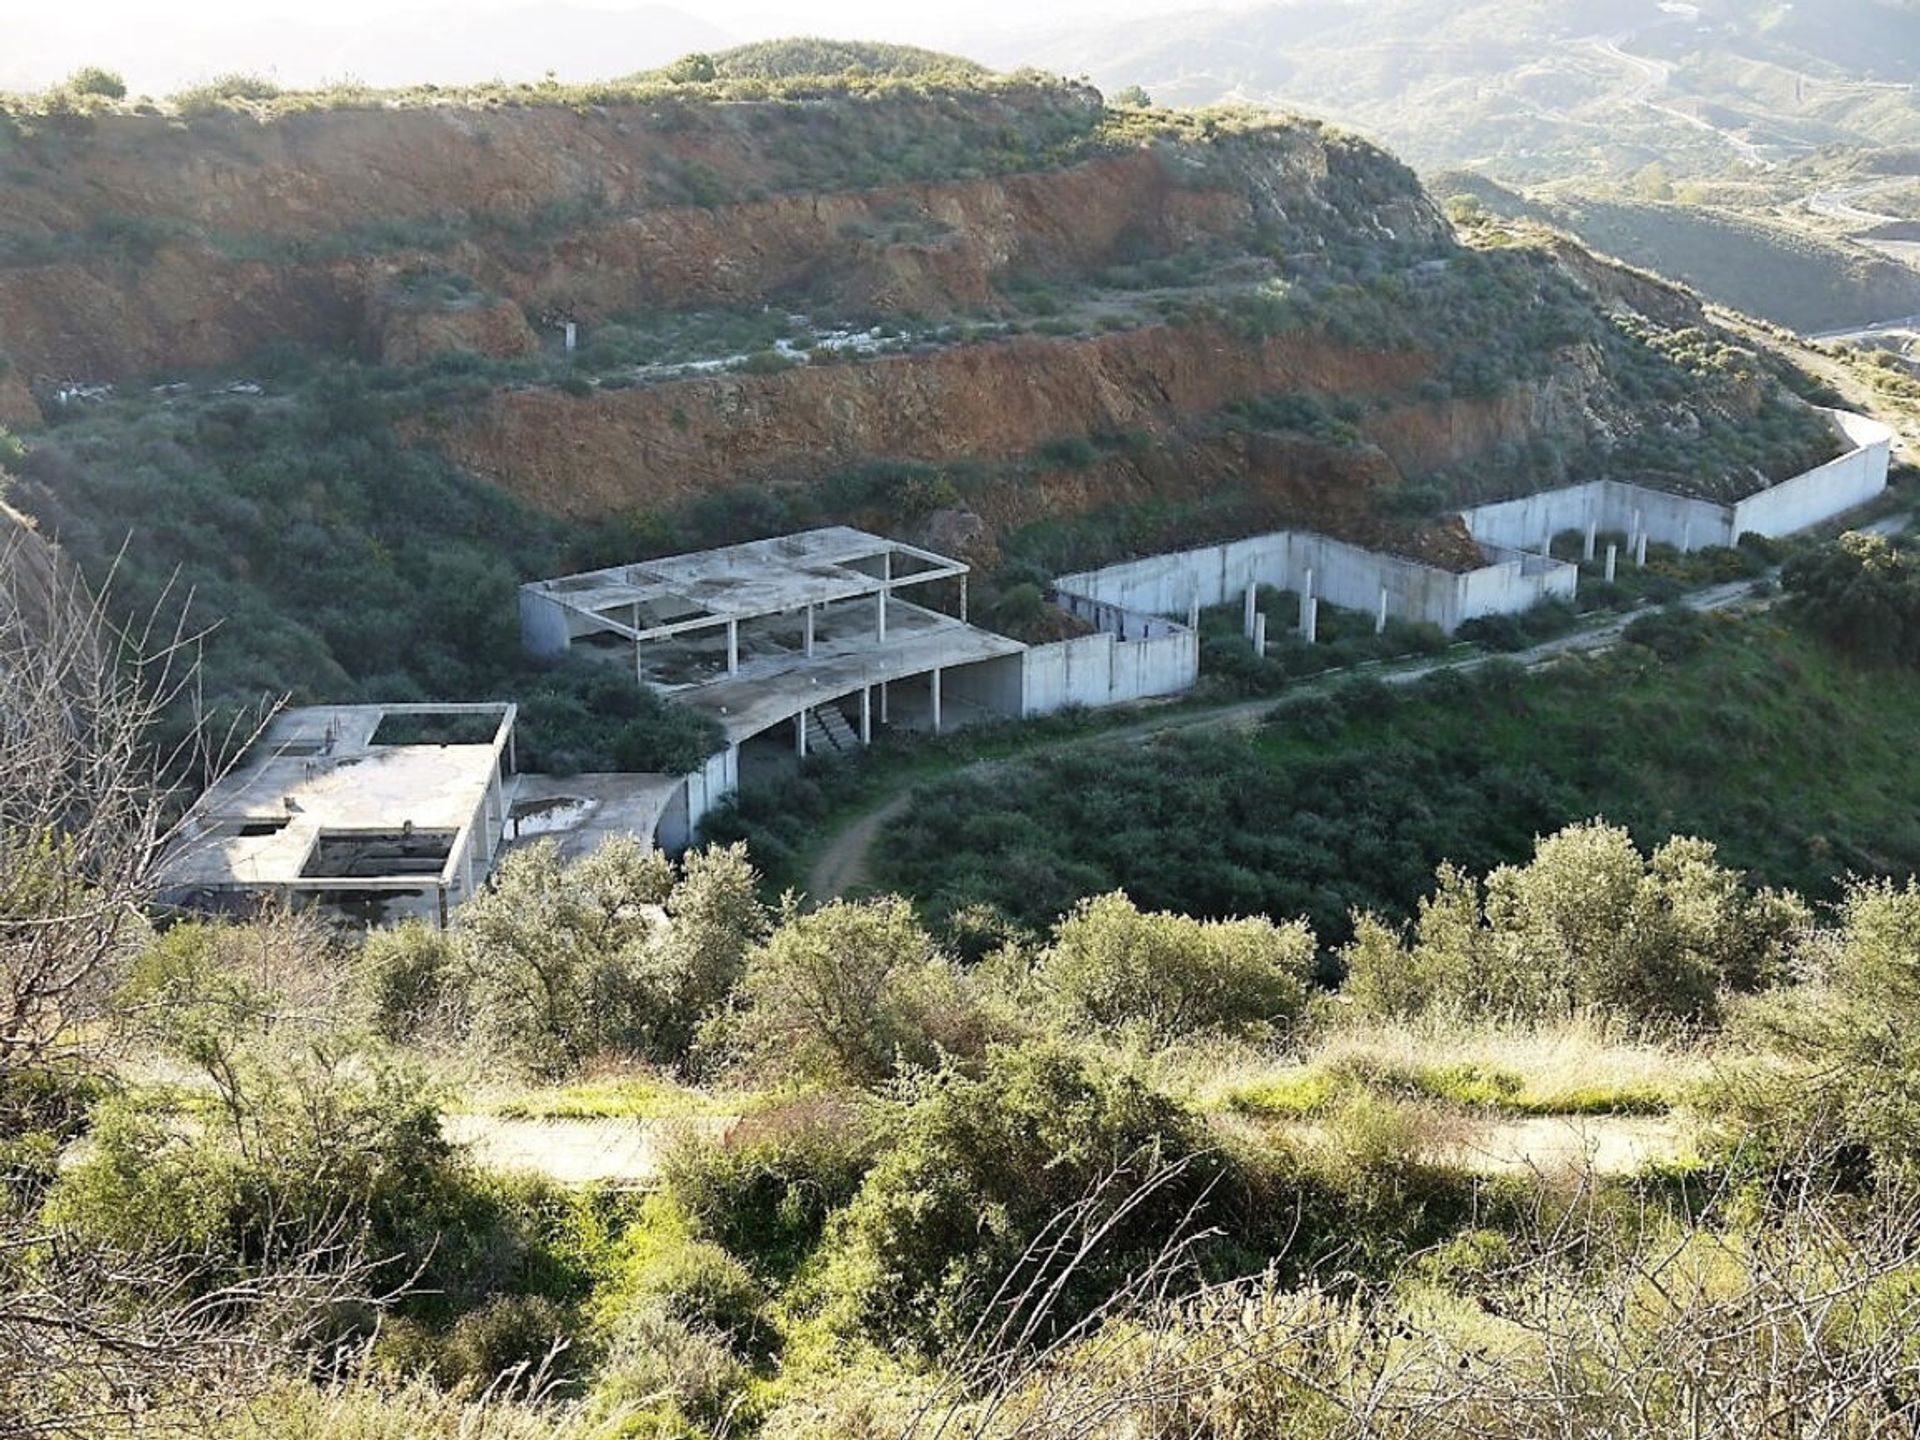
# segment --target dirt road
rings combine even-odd
[[[974,774],[993,766],[1071,748],[1145,743],[1159,736],[1182,731],[1255,726],[1284,697],[1263,697],[1199,710],[1181,710],[1103,732],[1045,739],[1015,755],[979,761],[958,768],[954,774]],[[872,884],[871,859],[874,847],[889,822],[907,810],[917,778],[854,821],[829,844],[809,869],[805,892],[815,904],[843,896]],[[1608,617],[1582,629],[1511,655],[1474,654],[1442,657],[1390,671],[1368,666],[1330,672],[1317,683],[1331,683],[1370,674],[1390,685],[1410,684],[1442,670],[1469,672],[1497,660],[1509,660],[1531,668],[1568,654],[1601,651],[1619,644],[1626,627],[1645,610]],[[1754,581],[1742,580],[1700,590],[1684,598],[1683,603],[1701,612],[1729,608],[1750,599]]]

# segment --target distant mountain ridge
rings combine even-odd
[[[540,80],[549,69],[565,81],[604,78],[656,68],[690,52],[723,50],[742,39],[691,11],[658,4],[614,11],[552,0],[533,0],[518,7],[477,14],[451,6],[439,11],[397,12],[378,26],[329,22],[322,6],[306,22],[267,17],[217,26],[197,26],[162,7],[141,21],[107,28],[81,12],[45,11],[31,18],[5,19],[6,44],[0,46],[0,90],[38,89],[81,65],[99,65],[124,73],[134,92],[161,96],[229,70],[257,71],[290,88],[308,88],[350,77],[374,86]]]

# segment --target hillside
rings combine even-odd
[[[1296,523],[1451,565],[1473,558],[1445,507],[1609,472],[1689,494],[1729,496],[1822,459],[1832,436],[1782,385],[1794,376],[1774,357],[1715,332],[1692,298],[1542,234],[1492,225],[1458,237],[1408,169],[1366,142],[1297,118],[1112,108],[1079,84],[976,74],[908,56],[916,75],[650,80],[591,94],[212,97],[173,114],[16,112],[0,132],[0,404],[31,435],[16,498],[99,573],[134,532],[122,576],[135,601],[157,598],[182,560],[199,605],[249,617],[213,642],[220,694],[328,696],[492,691],[508,681],[513,583],[536,575],[845,520],[963,553],[981,570],[980,604],[1083,564]],[[605,759],[621,743],[604,729],[554,748]],[[630,699],[592,702],[616,729],[639,723]]]
[[[1437,196],[1469,195],[1492,213],[1512,219],[1532,219],[1563,229],[1597,250],[1691,286],[1712,302],[1810,334],[1861,326],[1920,311],[1920,271],[1841,235],[1825,234],[1744,192],[1692,202],[1639,197],[1623,186],[1599,193],[1575,180],[1533,190],[1527,196],[1471,172],[1450,171],[1429,181]],[[1897,191],[1875,203],[1898,204]]]
[[[1845,211],[1822,197],[1836,157],[1898,152],[1920,140],[1920,117],[1911,88],[1920,51],[1920,14],[1888,0],[1824,0],[1818,5],[1783,6],[1740,0],[1681,5],[1629,0],[1595,4],[1561,0],[1395,0],[1366,6],[1339,0],[1301,0],[1228,12],[1198,10],[1159,27],[1091,27],[1008,44],[992,58],[1086,73],[1103,86],[1141,85],[1162,103],[1242,102],[1301,110],[1356,127],[1428,171],[1470,170],[1544,198],[1562,223],[1593,247],[1692,283],[1712,300],[1817,334],[1913,313],[1915,251],[1876,248],[1872,224],[1831,222]]]
[[[1007,40],[985,58],[1085,73],[1102,86],[1142,85],[1163,103],[1202,104],[1231,100],[1296,108],[1354,125],[1390,145],[1423,169],[1473,163],[1515,180],[1544,180],[1579,173],[1625,176],[1656,160],[1685,173],[1715,174],[1732,164],[1777,160],[1822,144],[1906,145],[1920,133],[1920,117],[1906,91],[1920,58],[1920,14],[1891,0],[1824,0],[1817,5],[1781,6],[1762,0],[1708,0],[1695,6],[1653,0],[1422,0],[1290,0],[1238,10],[1200,8],[1150,27],[1092,27]]]

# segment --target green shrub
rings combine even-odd
[[[99,67],[89,66],[76,71],[66,80],[66,89],[76,95],[95,96],[117,101],[126,98],[127,86],[122,76],[116,72]]]
[[[1682,661],[1695,655],[1710,643],[1709,623],[1706,617],[1688,606],[1672,606],[1651,614],[1638,617],[1628,624],[1622,636],[1630,643],[1643,646],[1669,662]]]
[[[1091,465],[1099,453],[1092,441],[1084,435],[1060,437],[1044,442],[1037,451],[1039,459],[1046,465],[1075,469],[1083,469]]]
[[[554,1074],[605,1048],[625,1049],[669,1064],[684,1059],[699,1023],[723,998],[741,971],[746,949],[761,933],[763,919],[755,894],[757,879],[741,846],[695,853],[681,869],[629,836],[607,840],[595,853],[565,866],[553,841],[543,841],[506,857],[489,888],[461,908],[452,934],[460,1002],[476,1034],[536,1072]]]
[[[936,1079],[903,1119],[893,1146],[870,1170],[854,1200],[832,1218],[815,1277],[816,1299],[830,1325],[880,1342],[934,1353],[963,1342],[1037,1239],[1055,1234],[1072,1254],[1078,1236],[1112,1226],[1075,1268],[1050,1272],[1051,1312],[1033,1318],[1039,1340],[1084,1316],[1180,1232],[1221,1168],[1197,1123],[1168,1100],[1135,1080],[1065,1051],[1041,1047],[995,1053],[978,1079],[949,1070]]]
[[[1316,956],[1316,941],[1303,921],[1279,927],[1263,918],[1208,923],[1169,913],[1143,914],[1121,892],[1086,901],[1060,922],[1035,974],[1035,986],[1070,1030],[1093,1034],[1138,1027],[1152,1042],[1163,1045],[1197,1035],[1224,1034],[1258,1037],[1293,1023],[1303,1011]]]
[[[1873,662],[1920,666],[1920,553],[1885,536],[1851,531],[1832,544],[1801,552],[1786,563],[1781,582],[1792,598],[1793,612],[1807,626],[1847,653]]]
[[[878,1150],[873,1121],[865,1106],[828,1093],[786,1102],[744,1117],[717,1145],[691,1141],[671,1147],[664,1162],[667,1191],[701,1230],[770,1279],[788,1276],[818,1243],[830,1213],[847,1203],[857,1191]]]
[[[573,1366],[565,1348],[571,1334],[567,1315],[547,1297],[509,1294],[494,1296],[479,1308],[461,1316],[437,1350],[433,1369],[442,1384],[484,1391],[502,1381],[509,1394],[537,1374],[564,1374]]]
[[[864,904],[836,901],[808,913],[789,903],[767,941],[748,956],[736,1010],[720,1018],[710,1033],[715,1047],[734,1049],[770,1073],[865,1086],[877,1085],[909,1067],[937,1064],[942,1053],[970,1053],[981,1047],[980,1018],[966,994],[958,967],[938,951],[904,900],[891,896]]]
[[[370,932],[360,951],[372,1004],[374,1030],[384,1038],[393,1042],[412,1039],[428,1028],[442,1011],[456,957],[449,935],[424,921],[410,920],[394,927]]]
[[[1497,868],[1482,885],[1453,865],[1440,866],[1437,889],[1421,903],[1410,949],[1377,921],[1363,921],[1343,955],[1353,1001],[1376,1014],[1405,1015],[1436,1004],[1474,1013],[1532,1017],[1570,1015],[1590,1006],[1648,1021],[1701,1021],[1716,1018],[1720,984],[1756,989],[1780,978],[1791,949],[1809,922],[1805,906],[1794,897],[1746,890],[1741,876],[1720,866],[1711,843],[1677,836],[1649,857],[1641,856],[1627,831],[1595,821],[1540,839],[1530,864]]]

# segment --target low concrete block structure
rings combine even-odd
[[[316,706],[286,711],[275,719],[242,764],[207,790],[193,809],[161,871],[171,900],[189,908],[225,908],[251,903],[356,903],[376,913],[424,913],[444,924],[450,909],[472,894],[490,873],[508,824],[514,790],[516,707],[511,704],[429,705]]]

